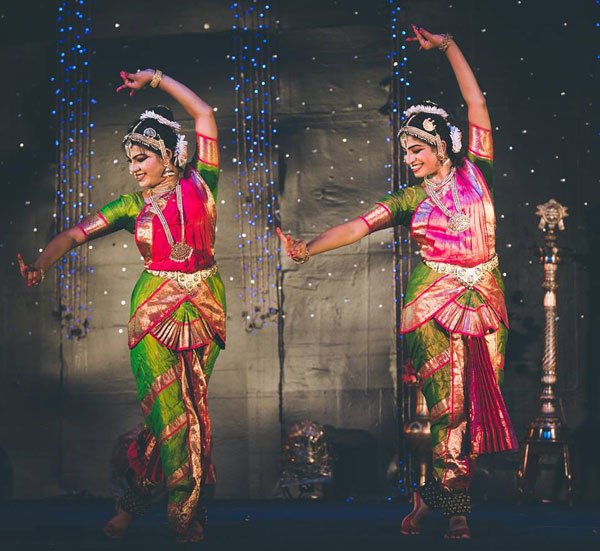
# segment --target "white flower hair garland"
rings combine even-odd
[[[421,112],[438,115],[447,120],[448,118],[448,114],[445,110],[441,108],[436,106],[424,105],[414,105],[407,109],[404,113],[405,117],[408,118],[413,115]]]
[[[160,123],[173,129],[177,132],[181,131],[181,127],[179,123],[170,120],[156,113],[152,110],[146,110],[139,116],[140,120],[144,120],[150,118],[157,120]]]

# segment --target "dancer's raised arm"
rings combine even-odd
[[[148,85],[158,88],[172,96],[186,111],[194,119],[196,132],[210,138],[217,138],[217,128],[212,107],[203,100],[192,90],[180,82],[158,70],[146,69],[132,74],[122,70],[120,75],[123,80],[123,84],[117,88],[117,92],[122,90],[129,89],[131,95]]]
[[[450,35],[433,34],[422,28],[418,28],[413,25],[414,37],[406,40],[418,40],[421,48],[426,50],[435,49],[442,49],[445,53],[455,74],[462,96],[467,105],[469,122],[484,129],[491,129],[491,123],[488,112],[485,97],[482,92],[472,70],[457,44]]]

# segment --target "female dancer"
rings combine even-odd
[[[396,225],[407,225],[419,247],[423,261],[416,266],[408,282],[401,326],[430,411],[433,460],[433,478],[415,493],[414,509],[402,522],[402,534],[419,534],[421,520],[433,509],[439,509],[451,520],[446,538],[461,539],[471,537],[465,515],[470,512],[470,500],[467,492],[477,454],[516,449],[517,442],[500,393],[508,325],[501,276],[495,251],[495,218],[492,197],[492,148],[491,125],[484,97],[470,67],[450,35],[437,35],[412,27],[422,49],[440,48],[448,58],[468,109],[469,139],[467,157],[460,157],[461,133],[449,122],[447,113],[434,104],[416,105],[407,110],[399,135],[407,163],[416,177],[425,178],[420,185],[403,189],[386,197],[363,215],[326,231],[308,243],[280,235],[288,255],[298,263],[306,262],[310,257],[357,241],[370,233]]]
[[[156,69],[133,73],[120,72],[123,83],[116,91],[130,89],[130,95],[148,85],[162,89],[180,103],[195,121],[198,149],[193,161],[187,165],[187,144],[170,110],[162,106],[144,111],[129,129],[123,140],[123,147],[140,191],[121,196],[75,226],[54,237],[33,264],[26,264],[19,254],[20,271],[29,286],[41,283],[47,270],[71,249],[98,237],[123,229],[133,233],[144,262],[144,269],[133,291],[128,334],[132,368],[145,422],[141,433],[128,450],[129,467],[128,474],[129,488],[117,503],[117,515],[105,525],[105,535],[117,538],[123,536],[133,517],[147,511],[152,490],[163,481],[168,493],[168,520],[179,541],[195,542],[203,538],[205,520],[198,503],[202,484],[214,483],[214,471],[211,460],[211,439],[207,400],[207,384],[220,349],[225,346],[225,299],[224,288],[214,260],[218,163],[217,130],[212,108],[187,87]]]

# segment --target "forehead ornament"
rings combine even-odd
[[[149,138],[155,138],[157,134],[156,130],[150,126],[143,131],[143,135]]]

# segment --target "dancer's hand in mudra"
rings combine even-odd
[[[41,268],[26,264],[25,263],[21,254],[19,252],[17,256],[20,272],[22,277],[26,280],[27,286],[34,286],[39,285],[43,281],[44,277],[44,270]]]
[[[294,239],[289,235],[285,236],[279,227],[276,229],[277,233],[286,251],[287,256],[291,258],[295,262],[305,262],[308,256],[307,245],[305,241],[300,239]]]
[[[433,49],[439,48],[444,38],[444,35],[438,34],[433,34],[421,27],[417,27],[414,25],[412,25],[413,32],[414,32],[416,36],[407,38],[406,41],[418,41],[420,45],[420,49],[428,50]]]
[[[135,73],[129,73],[125,71],[120,71],[120,76],[123,80],[123,84],[117,88],[117,92],[127,89],[131,90],[129,94],[131,97],[136,91],[140,90],[150,83],[154,76],[154,71],[149,69],[145,70],[139,71]]]

